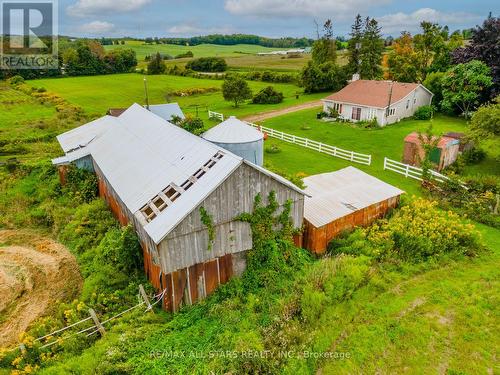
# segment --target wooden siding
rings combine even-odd
[[[396,207],[399,202],[399,196],[368,206],[363,209],[355,211],[351,214],[347,215],[318,228],[306,220],[304,220],[304,225],[303,242],[305,248],[315,253],[320,254],[325,252],[330,241],[344,231],[348,231],[358,226],[366,226],[377,219],[386,215],[389,210]]]
[[[95,162],[93,167],[98,179],[99,194],[107,203],[113,213],[122,225],[132,224],[137,232],[143,251],[145,273],[153,286],[159,292],[164,290],[163,306],[165,310],[176,311],[184,304],[190,304],[203,299],[220,285],[228,281],[233,275],[241,272],[246,263],[239,260],[241,254],[252,247],[251,230],[249,224],[233,220],[235,216],[243,212],[251,212],[255,196],[261,191],[266,204],[269,191],[276,191],[278,202],[282,205],[290,198],[293,202],[292,217],[297,228],[302,225],[304,196],[261,172],[243,164],[195,209],[157,246],[143,229],[143,224],[128,209],[118,196]],[[208,248],[208,230],[201,222],[199,209],[202,205],[213,217],[216,233],[216,237],[209,252]],[[300,236],[295,241],[301,241]]]
[[[301,227],[303,218],[304,203],[304,196],[263,173],[243,163],[238,169],[234,172],[178,225],[158,246],[163,272],[168,273],[188,266],[227,254],[232,254],[250,249],[252,245],[250,224],[234,221],[235,217],[242,213],[252,211],[255,197],[259,192],[263,196],[263,204],[267,203],[267,195],[274,190],[278,201],[281,206],[289,199],[293,202],[291,215],[296,227]],[[216,237],[211,249],[208,251],[208,230],[202,222],[199,210],[202,205],[210,215],[212,215],[216,233]]]

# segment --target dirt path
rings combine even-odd
[[[298,111],[312,108],[322,106],[322,102],[319,100],[316,101],[308,102],[289,107],[270,111],[248,116],[244,117],[243,120],[251,122],[256,122],[271,118]]]
[[[17,342],[20,333],[26,330],[35,319],[49,312],[57,300],[69,300],[77,296],[81,288],[82,280],[76,260],[65,247],[58,243],[27,231],[1,230],[0,235],[0,347],[8,346]]]

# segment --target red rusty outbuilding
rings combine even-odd
[[[353,167],[348,167],[337,171],[312,176],[304,178],[305,192],[310,195],[305,197],[304,212],[304,228],[303,241],[304,247],[315,253],[322,253],[327,249],[328,243],[342,232],[350,230],[358,226],[366,226],[378,218],[382,217],[391,209],[396,207],[403,191]]]

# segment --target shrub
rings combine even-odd
[[[418,120],[430,120],[432,116],[433,111],[432,106],[428,105],[424,105],[426,106],[422,106],[417,109],[414,114],[414,118]]]
[[[68,167],[66,179],[65,191],[79,203],[88,203],[95,199],[98,195],[98,181],[96,175],[92,172],[72,165]]]
[[[265,148],[265,152],[270,154],[274,154],[279,153],[282,151],[280,147],[276,144],[271,144],[270,146]]]
[[[469,165],[479,163],[485,159],[487,155],[485,151],[479,148],[474,148],[467,150],[463,152],[462,157],[465,163]]]
[[[192,51],[187,51],[187,52],[179,54],[175,56],[175,59],[184,58],[192,58],[194,55]]]
[[[97,246],[109,229],[119,226],[106,206],[105,202],[99,198],[87,204],[84,204],[76,209],[71,220],[63,229],[60,234],[60,240],[68,246],[73,251],[78,254],[81,254],[93,247]]]
[[[219,57],[204,57],[196,59],[189,61],[186,65],[186,69],[202,72],[223,72],[227,70],[227,65],[224,59]]]
[[[8,79],[8,83],[13,86],[19,85],[24,83],[25,81],[23,77],[19,75],[16,75]]]
[[[283,95],[281,92],[277,92],[272,86],[268,86],[262,90],[254,96],[252,102],[255,104],[274,104],[281,103],[283,100]]]
[[[437,208],[437,203],[423,199],[418,199],[403,207],[389,220],[385,219],[364,230],[365,234],[373,249],[373,255],[377,258],[389,258],[394,257],[409,261],[422,261],[449,253],[462,254],[473,256],[481,249],[482,245],[479,234],[472,224],[464,224],[460,216],[450,211],[443,211]]]

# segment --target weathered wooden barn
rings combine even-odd
[[[66,155],[52,161],[62,169],[70,163],[92,170],[98,175],[99,193],[107,202],[122,225],[131,223],[137,231],[143,248],[145,273],[157,290],[165,290],[164,308],[175,311],[182,303],[190,304],[204,297],[235,274],[240,274],[245,268],[245,252],[253,247],[250,225],[234,219],[239,214],[252,211],[255,196],[260,192],[264,199],[273,190],[281,206],[288,200],[292,201],[292,218],[297,228],[302,226],[304,207],[304,192],[288,181],[168,122],[135,103],[118,117],[106,116],[58,136],[58,140]],[[202,206],[212,218],[209,224],[202,217]]]
[[[348,167],[337,171],[311,176],[304,178],[305,191],[308,195],[305,200],[303,246],[315,253],[322,253],[327,249],[328,243],[342,232],[352,229],[357,226],[364,226],[368,225],[378,218],[382,217],[391,209],[396,207],[403,191],[353,167]]]
[[[434,136],[431,141],[436,142],[436,146],[431,151],[429,157],[431,161],[435,166],[435,170],[439,171],[454,163],[458,157],[460,149],[460,140],[452,137],[443,136],[438,139]],[[413,132],[406,136],[404,140],[403,163],[416,166],[420,166],[425,154],[424,148],[421,140],[417,132]]]

